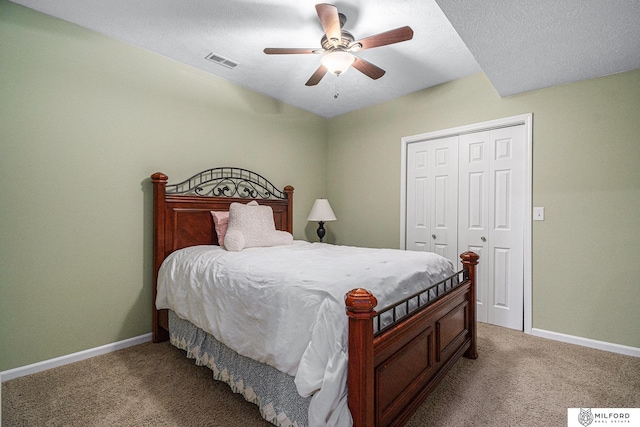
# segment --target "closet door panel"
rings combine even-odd
[[[491,186],[492,190],[489,194],[489,201],[491,212],[489,241],[491,273],[488,292],[491,296],[492,303],[488,312],[488,323],[523,330],[524,278],[523,246],[525,177],[524,169],[525,143],[524,125],[491,130],[490,140],[491,160]]]
[[[406,248],[416,250],[426,250],[437,253],[457,264],[459,255],[457,246],[458,160],[458,136],[431,140],[420,141],[409,144],[407,148],[407,189]]]
[[[477,321],[488,322],[488,314],[492,296],[489,291],[488,286],[491,268],[487,268],[489,256],[486,249],[489,235],[490,149],[490,131],[460,135],[459,151],[459,207],[458,246],[478,253],[481,260],[476,274],[477,282],[476,291],[477,311]]]
[[[428,172],[429,151],[426,146],[418,144],[412,144],[408,146],[407,165],[407,201],[406,234],[406,249],[421,251],[431,251],[431,246],[430,219],[428,201],[428,189],[429,185]]]
[[[428,189],[431,208],[431,216],[432,250],[456,263],[458,258],[457,239],[457,207],[458,175],[458,136],[443,138],[428,142],[434,154],[430,170],[432,177],[433,186]]]

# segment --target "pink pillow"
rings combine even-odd
[[[229,211],[211,211],[215,227],[216,233],[218,237],[218,242],[221,247],[224,247],[224,240],[228,226],[229,215]]]

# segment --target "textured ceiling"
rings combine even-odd
[[[445,14],[460,35],[499,94],[503,97],[546,87],[608,75],[640,68],[640,0],[590,0],[480,1],[437,0]]]
[[[353,68],[339,77],[327,74],[317,86],[307,87],[305,83],[317,68],[320,60],[319,55],[266,55],[261,51],[266,47],[318,48],[323,34],[315,9],[316,1],[263,0],[58,0],[14,0],[14,2],[194,67],[295,106],[326,117],[331,117],[391,99],[480,71],[484,72],[502,97],[555,85],[640,68],[640,0],[538,0],[531,2],[432,0],[383,1],[379,0],[346,0],[333,3],[348,18],[344,27],[358,39],[406,25],[414,29],[414,38],[409,41],[358,52],[359,56],[387,71],[383,78],[373,81]],[[204,59],[212,52],[240,64],[230,69]],[[334,99],[336,88],[341,95]]]

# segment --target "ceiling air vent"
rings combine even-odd
[[[240,64],[222,56],[218,55],[214,53],[210,53],[204,58],[206,59],[213,62],[228,68],[233,69]]]

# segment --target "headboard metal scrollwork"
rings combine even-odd
[[[227,197],[233,197],[261,199],[269,199],[273,198],[282,199],[287,199],[285,192],[278,190],[272,183],[262,176],[254,172],[245,169],[232,167],[221,167],[210,169],[199,173],[184,181],[176,184],[166,185],[166,194],[192,194],[200,196]]]

